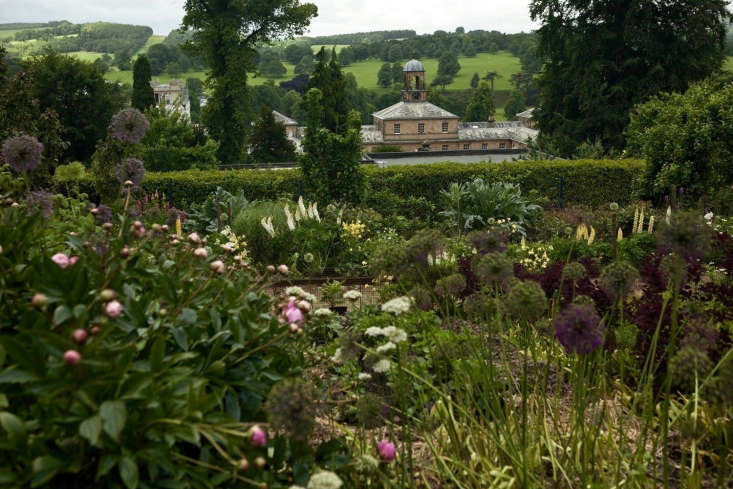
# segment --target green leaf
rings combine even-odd
[[[119,463],[119,468],[120,476],[123,482],[128,489],[136,489],[138,485],[139,479],[138,467],[134,460],[129,457],[123,457]]]
[[[28,372],[20,370],[9,370],[0,374],[0,384],[20,384],[37,380],[38,378],[35,374]]]
[[[53,325],[60,325],[72,317],[72,311],[68,306],[63,305],[57,307],[54,312],[53,317]]]
[[[83,304],[79,304],[73,307],[73,314],[75,318],[81,318],[87,311],[87,306]]]
[[[189,308],[185,308],[180,312],[179,318],[184,322],[191,325],[195,324],[197,320],[197,316],[195,311]]]
[[[100,407],[100,413],[102,420],[102,426],[105,432],[115,441],[119,441],[119,436],[125,424],[127,415],[125,403],[121,401],[105,401]]]
[[[24,422],[20,418],[9,412],[0,412],[0,425],[8,434],[10,438],[17,440],[25,440],[27,434]]]
[[[97,472],[96,476],[96,480],[99,480],[100,477],[104,476],[117,464],[119,459],[117,455],[106,454],[102,457],[99,463]]]
[[[0,394],[0,408],[7,408],[9,405],[9,403],[6,395],[1,393]]]
[[[4,347],[0,343],[0,367],[2,367],[4,365],[6,357],[6,352]]]
[[[173,328],[172,330],[173,336],[175,340],[178,345],[182,350],[187,351],[188,349],[188,342],[186,332],[181,328]]]
[[[50,456],[42,456],[44,457],[39,457],[33,460],[33,469],[34,475],[31,482],[31,487],[38,487],[43,485],[53,478],[59,469],[63,467],[63,463],[59,460]]]
[[[150,356],[150,361],[151,367],[154,371],[159,371],[162,367],[163,360],[165,356],[166,344],[166,339],[162,337],[159,337],[152,346]]]
[[[81,436],[85,438],[93,445],[97,445],[98,443],[102,428],[102,420],[100,416],[94,416],[82,422],[79,427],[79,432]]]

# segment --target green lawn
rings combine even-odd
[[[0,30],[0,40],[7,39],[13,39],[16,33],[28,30],[40,31],[49,29],[47,26],[42,28],[20,29]]]
[[[166,38],[166,36],[160,35],[152,35],[145,44],[136,54],[137,55],[143,54],[147,52],[150,47],[156,44],[162,43]]]
[[[248,78],[248,86],[254,86],[265,84],[268,80],[273,80],[277,86],[280,82],[291,80],[294,76],[294,65],[287,63],[283,63],[288,70],[286,75],[279,79],[275,79],[264,77],[253,77],[251,73]],[[190,71],[173,76],[165,74],[153,76],[153,80],[157,81],[160,83],[166,83],[172,79],[184,80],[188,78],[197,78],[203,81],[206,77],[206,71]],[[105,74],[105,78],[109,81],[132,84],[132,70],[122,71],[114,69],[109,71]]]
[[[495,79],[495,90],[511,90],[510,77],[513,73],[521,71],[520,60],[508,52],[499,52],[494,54],[486,53],[479,53],[474,58],[462,57],[458,58],[461,68],[453,84],[447,86],[447,90],[456,90],[469,89],[471,79],[474,73],[478,73],[481,77],[491,70],[500,73],[500,78]],[[344,68],[345,72],[353,73],[356,77],[360,87],[374,89],[378,88],[377,83],[377,74],[384,61],[371,59],[363,62],[359,62]],[[437,73],[438,59],[421,59],[426,69],[426,82],[430,83]]]
[[[83,61],[93,62],[97,59],[102,57],[105,53],[101,53],[85,51],[78,51],[74,52],[63,53],[69,56],[74,57]]]

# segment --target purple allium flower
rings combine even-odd
[[[140,159],[134,158],[127,158],[118,163],[115,173],[116,179],[121,183],[128,181],[132,182],[133,186],[133,190],[138,190],[145,176],[145,168],[143,163]]]
[[[53,214],[53,199],[52,194],[42,190],[37,191],[31,191],[27,198],[27,207],[30,215],[38,214],[44,219],[50,218]]]
[[[97,207],[97,211],[95,214],[95,219],[97,224],[99,225],[103,224],[107,222],[111,222],[112,218],[112,210],[108,205],[102,204]]]
[[[391,462],[395,459],[396,449],[394,443],[387,440],[383,440],[378,443],[378,451],[382,459],[387,462]]]
[[[146,117],[138,110],[133,108],[129,108],[121,111],[112,117],[109,128],[113,137],[120,141],[128,143],[135,144],[140,141],[147,131],[150,126],[150,124]]]
[[[22,133],[21,135],[8,138],[4,141],[2,148],[2,159],[10,165],[12,169],[19,173],[33,171],[40,164],[44,146],[34,137]]]
[[[589,354],[601,346],[603,342],[603,335],[604,329],[600,318],[592,305],[588,304],[571,304],[557,316],[554,322],[555,334],[556,338],[568,353]]]

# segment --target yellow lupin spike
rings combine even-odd
[[[590,234],[588,238],[588,244],[591,245],[592,245],[594,241],[596,236],[596,232],[593,226],[591,226],[590,230]]]
[[[180,217],[177,217],[175,225],[176,231],[176,235],[180,237],[181,235],[182,237],[182,225]]]
[[[617,237],[617,241],[620,242],[622,241],[624,237],[623,233],[622,228],[619,228],[618,230]]]

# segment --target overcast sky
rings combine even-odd
[[[310,35],[321,35],[395,29],[413,29],[420,33],[429,33],[439,29],[452,30],[459,26],[465,27],[467,31],[473,29],[496,30],[509,33],[532,30],[536,26],[530,21],[528,10],[529,0],[490,0],[486,1],[466,0],[407,0],[310,0],[319,6],[319,15],[311,24]],[[183,0],[0,0],[0,23],[17,22],[45,22],[51,20],[66,20],[76,23],[95,21],[108,21],[151,26],[157,34],[165,34],[179,26],[183,13]]]

